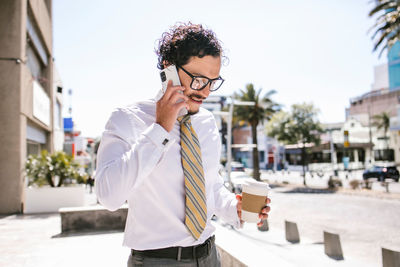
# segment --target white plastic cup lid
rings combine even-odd
[[[267,196],[271,188],[269,187],[268,183],[255,181],[245,181],[242,186],[242,191],[249,194],[259,195],[263,196]]]

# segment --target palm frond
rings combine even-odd
[[[372,37],[370,38],[375,39],[376,35],[381,32],[385,32],[392,27],[392,25],[388,23],[385,24],[381,27],[380,27],[377,29],[376,30],[372,36]]]
[[[387,9],[394,8],[398,5],[397,1],[388,0],[390,1],[386,1],[380,4],[379,4],[369,12],[369,16],[373,16],[376,13],[382,11],[386,11]]]
[[[380,37],[377,42],[376,42],[374,47],[374,51],[378,50],[377,49],[380,45],[390,33],[389,31],[385,31]]]
[[[376,29],[372,37],[373,41],[379,35],[377,40],[374,45],[373,51],[379,50],[377,48],[383,47],[379,53],[379,57],[382,55],[383,51],[390,49],[394,43],[400,39],[400,0],[382,0],[369,12],[369,16],[372,16],[380,12],[384,12],[378,16],[374,25],[368,32],[373,29]]]

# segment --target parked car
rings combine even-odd
[[[397,183],[399,180],[399,172],[395,166],[378,166],[376,165],[369,169],[366,169],[363,174],[363,179],[365,180],[371,178],[376,178],[380,181],[384,181],[386,179],[394,179]]]
[[[243,164],[239,162],[235,161],[231,161],[231,171],[230,175],[231,179],[231,183],[229,183],[229,180],[227,176],[227,172],[225,168],[220,168],[219,174],[222,176],[224,180],[224,184],[227,189],[235,193],[241,193],[242,189],[242,184],[246,181],[250,180],[255,181],[254,179],[245,172],[245,168]]]
[[[245,169],[243,164],[239,162],[234,161],[232,162],[231,163],[231,171],[235,171],[244,172],[245,170]]]
[[[224,177],[225,187],[232,192],[237,193],[239,193],[238,194],[242,192],[242,184],[247,181],[255,181],[255,179],[250,176],[246,173],[241,171],[232,171],[231,174],[231,183],[230,185],[227,175],[227,173]]]

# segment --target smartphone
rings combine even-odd
[[[174,65],[170,65],[170,66],[160,71],[160,76],[162,83],[162,90],[164,94],[166,90],[168,83],[169,80],[172,80],[173,84],[173,86],[179,86],[181,85],[177,70],[176,66]]]
[[[160,76],[162,84],[162,88],[160,93],[158,94],[157,101],[159,100],[166,91],[169,79],[170,81],[171,79],[174,86],[179,86],[181,85],[179,77],[176,66],[175,65],[171,65],[166,68],[160,71]],[[187,112],[186,108],[182,108],[179,112],[178,116],[182,116],[187,114]],[[184,101],[179,99],[177,103]],[[180,91],[178,91],[182,94],[184,92]]]

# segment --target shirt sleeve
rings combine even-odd
[[[97,156],[97,168],[95,178],[95,190],[98,200],[103,206],[112,211],[117,209],[127,200],[129,195],[132,190],[140,185],[153,170],[167,150],[175,141],[167,131],[163,127],[158,124],[154,123],[148,126],[139,118],[132,114],[128,114],[125,110],[119,109],[114,111],[106,125],[106,128],[102,136]]]
[[[238,216],[237,209],[237,202],[235,194],[230,192],[223,184],[222,177],[218,176],[218,182],[214,186],[214,195],[215,199],[216,215],[226,222],[234,226],[235,227],[240,228],[240,220]]]

